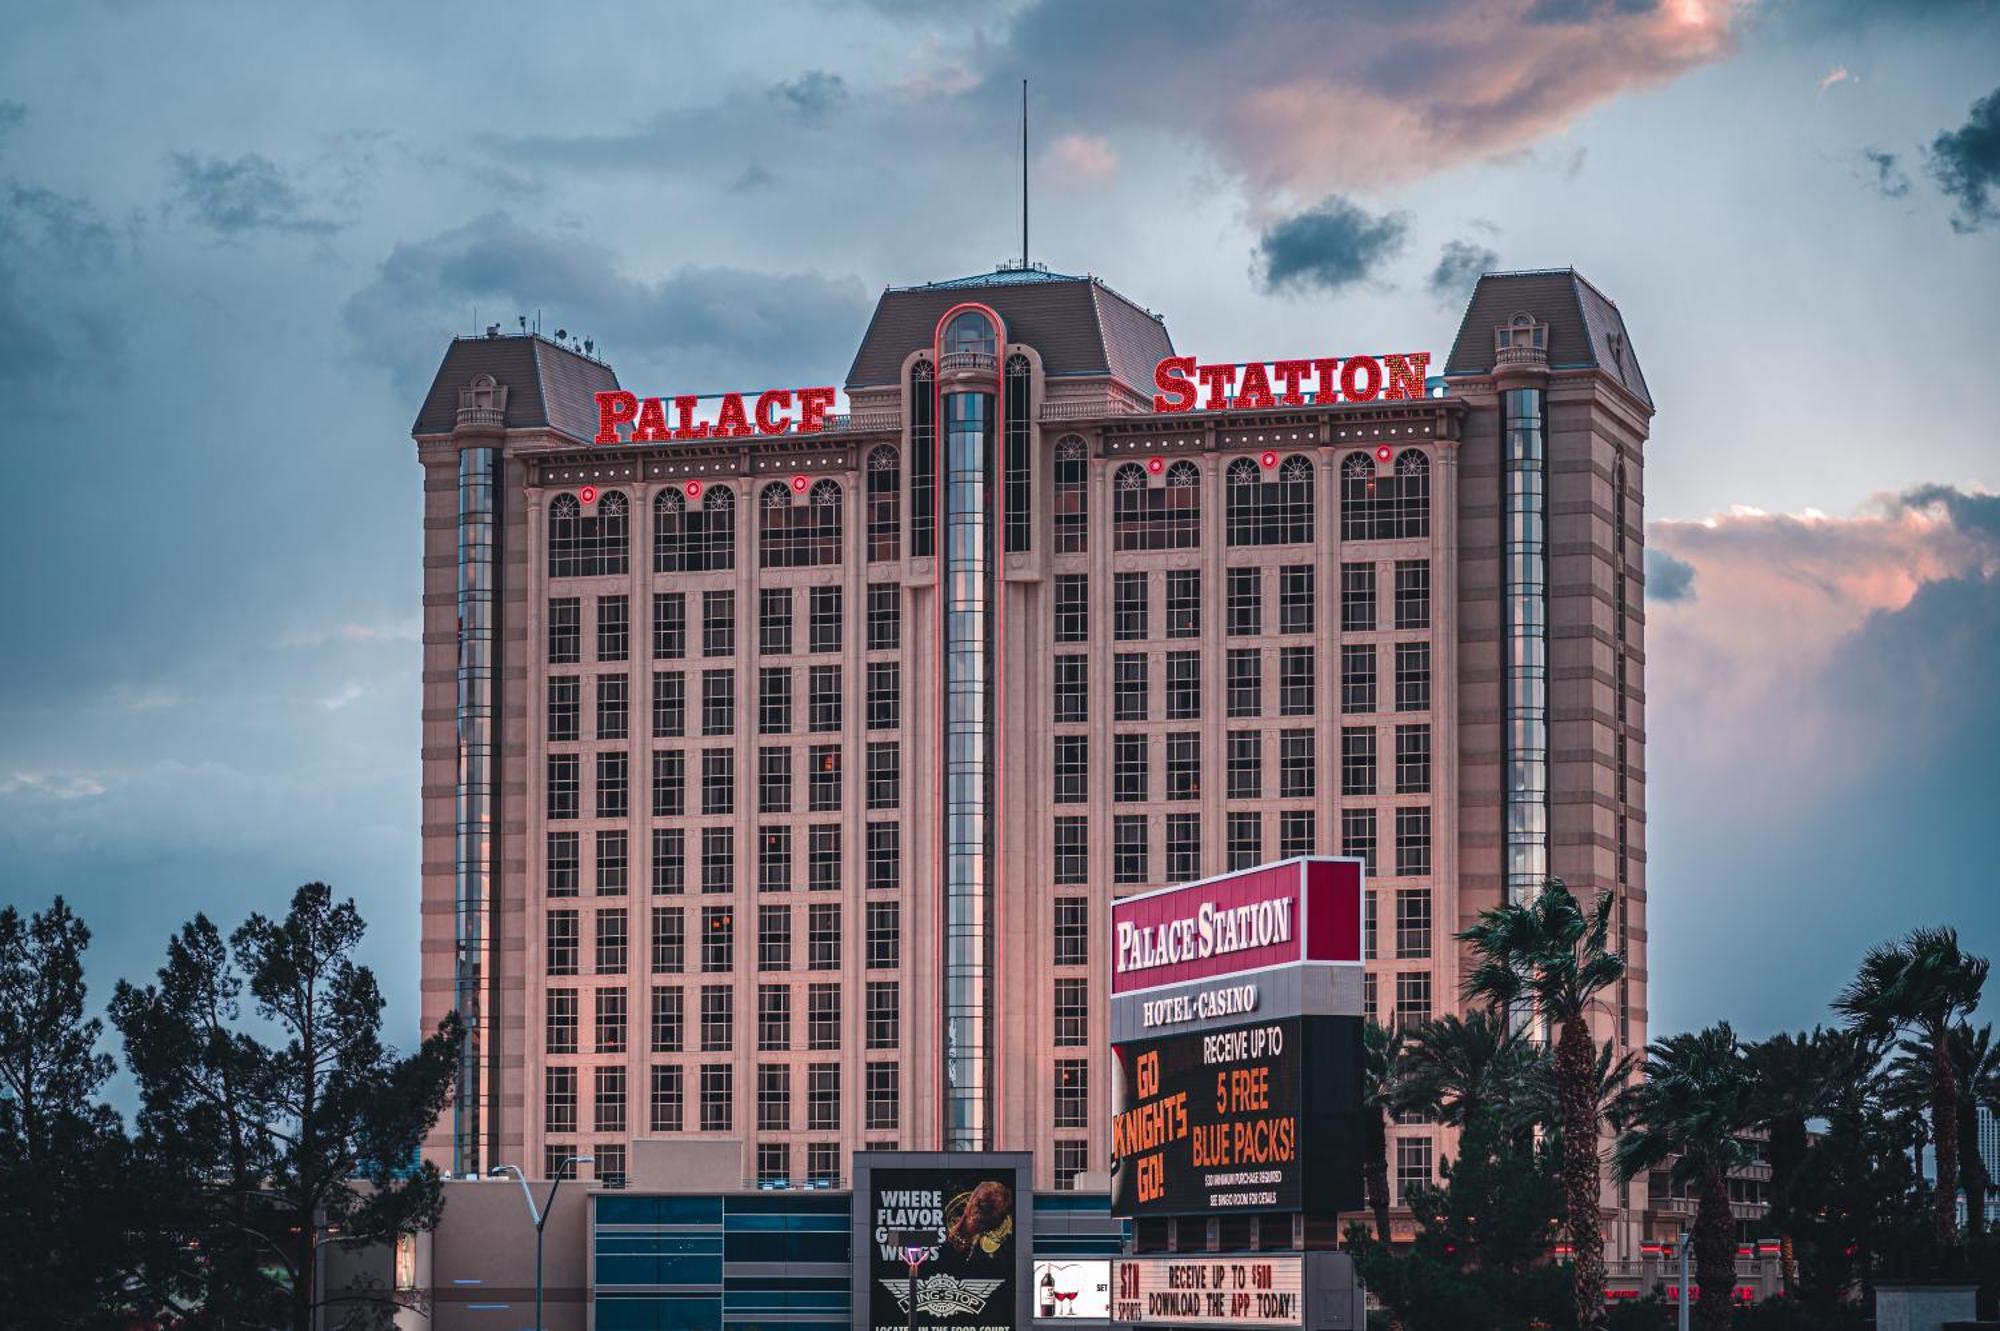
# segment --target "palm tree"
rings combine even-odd
[[[1960,1186],[1966,1201],[1966,1230],[1973,1237],[1983,1235],[1986,1195],[1994,1182],[1978,1150],[1977,1113],[1983,1089],[1991,1087],[2000,1072],[2000,1050],[1993,1046],[1991,1025],[1974,1028],[1963,1021],[1951,1029],[1949,1044],[1957,1085],[1957,1128]],[[1922,1038],[1902,1040],[1888,1069],[1886,1102],[1909,1113],[1918,1113],[1929,1104],[1934,1053]]]
[[[1936,1168],[1933,1198],[1933,1228],[1939,1243],[1953,1248],[1959,1239],[1956,1217],[1960,1151],[1958,1074],[1950,1049],[1950,1028],[1977,1007],[1990,962],[1962,951],[1955,928],[1916,928],[1900,942],[1874,947],[1865,956],[1856,977],[1835,1000],[1834,1007],[1860,1033],[1877,1036],[1906,1031],[1920,1036],[1931,1052],[1930,1125]]]
[[[1726,1331],[1730,1324],[1736,1242],[1728,1186],[1729,1171],[1751,1159],[1738,1135],[1755,1120],[1752,1105],[1753,1075],[1731,1027],[1725,1022],[1697,1033],[1676,1035],[1650,1045],[1644,1082],[1636,1091],[1632,1124],[1620,1135],[1613,1155],[1617,1174],[1626,1181],[1670,1161],[1670,1179],[1691,1189],[1698,1201],[1692,1237],[1697,1289],[1696,1324],[1703,1331]]]
[[[1778,1227],[1781,1243],[1781,1269],[1786,1294],[1796,1293],[1799,1275],[1796,1242],[1799,1199],[1794,1195],[1811,1144],[1807,1121],[1820,1116],[1827,1106],[1830,1074],[1853,1062],[1846,1050],[1855,1041],[1849,1032],[1815,1027],[1812,1032],[1782,1033],[1744,1049],[1755,1080],[1752,1098],[1753,1121],[1769,1134],[1771,1220]]]
[[[1476,1009],[1465,1019],[1452,1014],[1415,1025],[1407,1031],[1388,1096],[1388,1107],[1396,1113],[1419,1112],[1433,1117],[1444,1126],[1463,1128],[1489,1114],[1497,1115],[1505,1109],[1540,1055],[1535,1045],[1524,1037],[1508,1017],[1489,1009]]]
[[[1625,974],[1625,959],[1608,945],[1612,897],[1606,892],[1587,911],[1558,879],[1550,879],[1531,900],[1490,909],[1458,937],[1473,946],[1477,960],[1464,988],[1467,998],[1484,999],[1510,1013],[1529,1006],[1542,1023],[1556,1030],[1555,1073],[1563,1138],[1562,1168],[1567,1226],[1574,1256],[1573,1295],[1579,1328],[1599,1327],[1605,1320],[1603,1239],[1601,1229],[1599,1148],[1601,1127],[1596,1074],[1598,1048],[1589,1028],[1589,1010],[1595,996]]]
[[[1370,1020],[1364,1027],[1363,1142],[1364,1180],[1368,1203],[1374,1219],[1377,1241],[1385,1245],[1390,1242],[1387,1116],[1391,1112],[1388,1102],[1400,1053],[1401,1036]]]

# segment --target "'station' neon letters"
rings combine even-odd
[[[1253,410],[1306,404],[1301,388],[1310,378],[1315,386],[1314,401],[1322,405],[1338,401],[1409,400],[1424,398],[1429,355],[1428,351],[1385,355],[1283,360],[1270,363],[1226,364],[1198,364],[1191,355],[1161,359],[1155,367],[1153,408],[1157,413],[1191,412],[1205,390],[1204,410]],[[1274,380],[1282,391],[1273,392]]]

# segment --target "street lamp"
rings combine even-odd
[[[929,1240],[935,1237],[935,1231],[908,1230],[900,1233],[901,1253],[907,1265],[909,1277],[909,1321],[910,1331],[916,1331],[918,1312],[918,1278],[920,1267],[930,1254]]]
[[[544,1289],[543,1282],[543,1238],[545,1226],[565,1170],[574,1164],[595,1163],[593,1155],[578,1155],[565,1158],[558,1165],[547,1197],[538,1205],[522,1170],[517,1166],[506,1164],[496,1165],[489,1172],[490,1177],[512,1176],[520,1185],[536,1232],[535,1295],[535,1331],[545,1331],[543,1312]]]

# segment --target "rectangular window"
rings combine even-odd
[[[1165,737],[1166,759],[1166,787],[1165,798],[1171,801],[1198,800],[1202,790],[1201,749],[1201,736],[1199,732],[1170,732]]]
[[[1279,633],[1284,634],[1309,634],[1314,632],[1316,585],[1314,566],[1309,564],[1282,566],[1279,571]]]
[[[711,669],[702,672],[702,732],[704,736],[728,736],[734,734],[735,706],[735,673],[733,669]]]
[[[1256,568],[1231,568],[1226,573],[1226,630],[1229,636],[1256,636],[1262,633],[1261,570]]]
[[[670,750],[654,750],[651,756],[652,774],[651,810],[654,817],[682,817],[686,810],[686,778],[685,755],[680,749]]]
[[[1420,1188],[1431,1186],[1432,1179],[1432,1140],[1427,1137],[1402,1137],[1397,1140],[1397,1200],[1400,1205],[1408,1206],[1413,1192]]]
[[[581,620],[580,597],[550,598],[548,605],[548,664],[578,664],[581,659]]]
[[[576,924],[576,911],[548,911],[548,974],[553,975],[575,975],[582,950],[582,940]]]
[[[575,753],[552,753],[547,756],[546,798],[548,819],[574,819],[579,817],[581,756]]]
[[[546,835],[546,895],[553,897],[575,897],[580,889],[580,855],[578,833],[571,831],[559,832],[553,831]]]
[[[1342,832],[1341,855],[1358,858],[1364,862],[1366,872],[1372,875],[1376,870],[1376,814],[1373,808],[1346,808],[1341,810],[1341,826]]]
[[[1362,1014],[1365,1022],[1379,1022],[1376,977],[1372,972],[1363,975],[1363,991]]]
[[[1404,1029],[1421,1022],[1429,1020],[1432,1014],[1431,1001],[1431,976],[1427,971],[1396,974],[1396,1019],[1399,1027]]]
[[[898,1065],[893,1063],[868,1063],[866,1067],[865,1105],[866,1127],[868,1131],[893,1130],[898,1129],[900,1117],[900,1082]]]
[[[1082,643],[1088,641],[1088,577],[1082,574],[1058,574],[1055,579],[1053,606],[1053,640],[1057,643]]]
[[[758,731],[764,735],[789,734],[792,728],[792,702],[793,698],[792,671],[790,667],[762,667],[759,673],[759,700]]]
[[[1232,718],[1248,718],[1261,716],[1262,670],[1262,653],[1257,649],[1229,649],[1226,658],[1226,687],[1227,715]]]
[[[702,829],[702,884],[704,893],[728,893],[734,891],[734,844],[733,827],[710,827]]]
[[[842,729],[843,701],[842,672],[840,666],[813,666],[809,672],[809,693],[808,728],[810,733],[836,733]]]
[[[600,675],[596,680],[595,721],[596,738],[600,740],[621,740],[627,738],[629,722],[629,677],[625,675]]]
[[[1399,875],[1421,876],[1431,873],[1431,811],[1428,806],[1409,808],[1399,808],[1396,813],[1397,857],[1397,871]]]
[[[655,592],[653,596],[653,658],[658,659],[682,659],[686,653],[686,594],[679,592]]]
[[[656,671],[653,675],[652,733],[655,738],[682,737],[685,732],[686,697],[684,673],[680,671]]]
[[[1114,659],[1114,721],[1147,721],[1149,679],[1148,658],[1144,653],[1117,654]]]
[[[788,905],[764,905],[759,908],[758,970],[763,971],[783,971],[792,968],[792,912]]]
[[[866,982],[865,1037],[866,1048],[873,1050],[896,1049],[900,1041],[900,986],[896,980],[872,981]]]
[[[815,903],[808,910],[808,969],[815,971],[840,970],[842,963],[842,911],[840,903]]]
[[[1346,796],[1373,795],[1376,791],[1376,732],[1372,727],[1342,729],[1342,794]]]
[[[627,964],[628,942],[627,913],[623,908],[613,909],[602,909],[596,912],[595,929],[595,973],[602,975],[624,974]]]
[[[1431,676],[1430,646],[1428,642],[1398,643],[1395,648],[1395,703],[1397,711],[1424,711],[1430,707]]]
[[[1054,1044],[1059,1047],[1078,1047],[1087,1045],[1089,1020],[1088,987],[1090,981],[1080,978],[1059,978],[1054,980],[1053,1016],[1054,1020]]]
[[[651,1068],[650,1130],[655,1133],[682,1131],[684,1122],[684,1083],[683,1070],[679,1066],[664,1065]]]
[[[571,1067],[553,1067],[545,1069],[544,1131],[551,1133],[572,1133],[577,1131],[577,1101],[578,1069]]]
[[[1169,651],[1165,657],[1165,720],[1199,720],[1201,713],[1200,652],[1196,650]]]
[[[735,650],[735,619],[734,592],[729,590],[713,590],[703,592],[703,656],[710,657],[734,655]]]
[[[763,814],[786,813],[791,812],[793,795],[792,750],[788,747],[761,747],[758,754],[758,811]]]
[[[900,964],[900,905],[894,901],[871,901],[866,904],[866,967],[870,969],[896,969]]]
[[[1080,1059],[1062,1059],[1056,1061],[1053,1082],[1054,1093],[1053,1126],[1060,1128],[1080,1128],[1088,1126],[1088,1061]]]
[[[1088,899],[1081,897],[1057,897],[1054,902],[1054,943],[1053,964],[1060,966],[1080,966],[1089,964],[1088,933]]]
[[[1148,821],[1144,815],[1118,815],[1113,821],[1114,884],[1144,884],[1150,880]]]
[[[838,891],[841,886],[843,863],[843,842],[842,829],[839,824],[818,824],[810,827],[808,833],[808,891]]]
[[[1149,635],[1149,598],[1148,575],[1142,572],[1130,573],[1118,573],[1114,575],[1114,639],[1118,641],[1142,640]]]
[[[594,1053],[624,1053],[627,1045],[627,993],[622,989],[600,989],[595,992]]]
[[[1315,732],[1309,729],[1285,730],[1280,733],[1280,783],[1279,798],[1284,799],[1310,799],[1316,796],[1316,769]]]
[[[867,651],[894,651],[900,648],[900,588],[894,584],[869,584],[867,591]]]
[[[703,749],[702,756],[703,774],[702,811],[705,816],[728,815],[734,813],[734,781],[735,755],[732,749]]]
[[[1396,792],[1400,794],[1429,793],[1431,782],[1430,726],[1426,724],[1396,726]]]
[[[731,1130],[734,1097],[733,1086],[733,1067],[729,1064],[703,1064],[700,1069],[700,1127],[703,1132],[726,1132]]]
[[[680,894],[685,891],[686,877],[685,829],[657,827],[652,830],[652,891],[657,894]]]
[[[600,818],[622,818],[627,816],[629,808],[629,755],[623,751],[597,753],[595,761],[595,815]]]
[[[1343,632],[1373,632],[1377,627],[1376,594],[1376,571],[1373,563],[1345,563],[1341,566],[1342,628]]]
[[[900,886],[900,824],[892,821],[869,822],[866,826],[866,887],[870,890],[894,890]]]
[[[704,973],[728,973],[734,966],[733,927],[734,912],[731,906],[703,907],[702,913],[701,968]]]
[[[1278,855],[1280,859],[1317,854],[1316,812],[1310,809],[1282,811],[1279,816],[1280,838]]]
[[[1227,849],[1227,868],[1233,870],[1253,867],[1263,862],[1263,834],[1261,813],[1253,812],[1231,812],[1226,815]]]
[[[838,584],[812,587],[810,591],[809,634],[809,650],[813,653],[838,653],[841,649],[843,630],[843,588]]]
[[[1058,1191],[1072,1191],[1076,1189],[1079,1176],[1088,1170],[1088,1142],[1080,1140],[1060,1140],[1053,1143],[1054,1188]]]
[[[1374,960],[1378,957],[1377,943],[1379,914],[1378,909],[1378,891],[1368,890],[1364,894],[1362,949],[1363,960]]]
[[[655,974],[679,974],[685,969],[686,948],[684,911],[680,906],[652,908],[651,971]]]
[[[1088,735],[1056,735],[1054,739],[1053,778],[1054,784],[1053,799],[1054,803],[1081,803],[1088,799]]]
[[[1289,717],[1312,716],[1316,709],[1316,652],[1313,646],[1282,647],[1279,652],[1279,715]]]
[[[765,984],[758,987],[758,1050],[764,1052],[781,1052],[791,1048],[791,988],[783,984]]]
[[[1200,816],[1196,814],[1173,813],[1166,816],[1165,823],[1166,877],[1169,882],[1185,882],[1200,878],[1201,844]]]
[[[624,895],[628,889],[629,860],[628,835],[625,830],[607,830],[596,832],[596,891],[599,896]]]
[[[792,889],[793,848],[791,827],[779,825],[760,827],[757,840],[758,852],[758,890],[765,892],[788,892]]]
[[[1149,784],[1148,744],[1146,735],[1121,735],[1114,736],[1114,768],[1113,799],[1119,802],[1140,802],[1149,798]]]
[[[790,1066],[785,1064],[759,1064],[757,1070],[758,1085],[756,1098],[757,1126],[760,1131],[779,1132],[791,1130],[790,1089]],[[760,1144],[758,1178],[761,1183],[786,1178],[789,1169],[782,1161],[774,1166],[768,1158],[770,1144]]]
[[[1171,639],[1198,638],[1201,632],[1201,608],[1202,604],[1200,570],[1178,569],[1166,572],[1166,636]]]
[[[1372,713],[1376,706],[1376,650],[1373,644],[1347,644],[1342,646],[1342,712],[1350,714]]]
[[[815,812],[839,811],[842,803],[842,748],[836,744],[811,746],[808,750],[808,810]]]
[[[552,744],[580,739],[581,697],[580,681],[578,676],[550,676],[547,682],[547,738]]]
[[[1396,894],[1396,956],[1398,960],[1427,959],[1431,956],[1431,903],[1429,889],[1399,889]]]
[[[1230,799],[1262,799],[1262,734],[1258,731],[1232,731],[1227,733],[1226,774],[1226,797]]]
[[[650,997],[650,1051],[655,1052],[679,1052],[684,1048],[685,1034],[684,990],[677,986],[653,986]]]
[[[1080,655],[1059,655],[1054,657],[1053,720],[1058,724],[1081,723],[1088,721],[1088,690],[1087,657]]]
[[[1428,560],[1397,560],[1394,570],[1394,623],[1397,630],[1421,630],[1430,628],[1430,569]]]
[[[546,994],[545,1052],[552,1054],[568,1054],[578,1052],[578,995],[575,989],[549,989]]]
[[[759,650],[762,655],[789,655],[792,651],[793,612],[793,593],[790,587],[768,587],[759,590]]]
[[[598,596],[596,631],[597,659],[601,662],[623,662],[629,657],[629,600],[626,595]]]
[[[1054,880],[1057,885],[1074,885],[1088,883],[1088,849],[1087,818],[1075,815],[1056,816],[1053,822]]]
[[[890,810],[900,807],[900,744],[896,741],[870,741],[866,748],[866,807],[871,810]]]
[[[866,723],[869,730],[896,730],[900,724],[900,669],[898,661],[866,663]]]
[[[807,1049],[815,1051],[838,1050],[841,1046],[841,1002],[842,988],[839,984],[819,983],[808,986],[808,1012]]]
[[[729,1052],[733,1046],[733,989],[725,985],[704,985],[701,990],[701,1049],[708,1052]]]

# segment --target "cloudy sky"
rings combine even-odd
[[[1995,753],[2000,750],[2000,436],[1991,389],[2000,318],[2000,6],[1831,0],[1417,0],[1389,6],[1170,3],[741,5],[722,23],[647,5],[16,5],[0,55],[0,406],[12,476],[0,592],[0,901],[33,908],[64,892],[97,929],[94,981],[150,972],[171,929],[199,906],[230,925],[315,876],[360,899],[400,1039],[415,1032],[419,477],[407,429],[448,336],[523,312],[592,337],[631,385],[694,390],[840,379],[879,288],[976,272],[1017,251],[1018,80],[1032,78],[1034,255],[1059,271],[1092,272],[1164,315],[1180,347],[1210,360],[1448,343],[1481,268],[1575,265],[1621,303],[1660,406],[1648,452],[1654,1030],[1730,1017],[1752,1033],[1814,1021],[1864,945],[1918,922],[1956,921],[1980,951],[2000,952]]]

